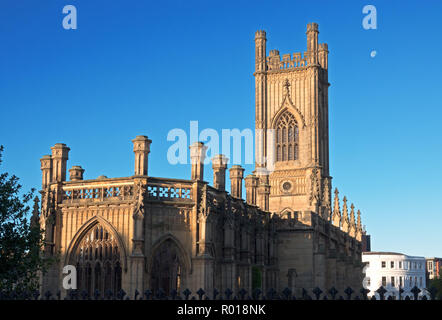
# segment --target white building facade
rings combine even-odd
[[[419,294],[420,297],[424,295],[429,296],[426,290],[426,276],[425,271],[426,261],[425,257],[408,256],[400,253],[386,252],[364,252],[362,255],[362,262],[365,263],[365,276],[363,286],[371,292],[367,293],[369,297],[375,295],[378,300],[380,295],[375,291],[382,286],[388,291],[385,295],[386,300],[390,295],[395,299],[399,299],[399,290],[401,287],[404,291],[401,296],[402,300],[408,295],[411,299],[414,295],[410,290],[416,285],[421,291]]]

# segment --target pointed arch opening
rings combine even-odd
[[[73,253],[71,259],[73,259],[77,269],[77,286],[80,291],[86,291],[90,297],[94,295],[95,291],[99,291],[102,296],[109,290],[116,294],[121,288],[121,252],[118,241],[111,232],[98,222],[83,236]]]
[[[156,294],[160,288],[166,295],[170,295],[171,291],[175,290],[179,291],[184,289],[183,284],[186,273],[186,264],[181,254],[180,249],[172,239],[168,238],[160,243],[153,252],[151,270],[151,287],[154,294]]]
[[[297,160],[299,157],[299,129],[298,124],[294,115],[287,110],[280,114],[275,124],[276,134],[276,162]]]

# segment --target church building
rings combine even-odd
[[[211,160],[213,171],[213,187],[204,180],[204,162],[207,147],[200,142],[190,145],[191,171],[189,180],[158,177],[148,171],[148,159],[152,142],[147,136],[141,135],[132,140],[135,159],[133,175],[129,177],[84,179],[84,168],[74,165],[67,171],[69,147],[59,142],[51,148],[52,153],[41,158],[42,181],[40,222],[45,234],[44,255],[59,257],[57,261],[41,279],[41,290],[65,293],[63,267],[69,265],[76,267],[78,289],[89,294],[124,291],[133,299],[135,291],[143,292],[147,289],[168,294],[188,288],[194,293],[202,287],[210,298],[216,288],[220,293],[230,288],[236,295],[242,287],[251,295],[256,288],[266,293],[269,288],[281,291],[288,287],[295,294],[318,287],[325,291],[334,286],[341,294],[348,285],[358,291],[362,285],[361,241],[363,233],[360,213],[344,196],[341,209],[337,188],[332,202],[332,179],[329,172],[328,61],[328,44],[318,42],[318,24],[307,24],[307,52],[280,55],[278,49],[267,52],[265,31],[257,31],[255,35],[255,171],[244,178],[244,169],[237,164],[228,168],[226,155],[216,155]],[[225,189],[227,170],[231,185],[230,192]],[[244,201],[242,192],[244,182],[246,192]]]

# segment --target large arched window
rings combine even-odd
[[[286,111],[280,115],[277,121],[276,126],[276,161],[284,161],[297,160],[299,156],[299,148],[298,144],[299,138],[299,131],[297,123],[294,116],[290,112]]]
[[[173,289],[180,291],[182,288],[182,278],[185,272],[183,264],[180,257],[178,248],[174,241],[167,239],[155,250],[152,263],[151,287],[155,295],[158,289],[162,289],[166,295],[169,295]]]
[[[78,289],[81,291],[85,290],[92,297],[97,289],[103,297],[109,290],[116,294],[121,288],[121,280],[122,270],[120,260],[120,250],[117,241],[112,234],[99,224],[92,228],[82,240],[76,251],[77,283]]]

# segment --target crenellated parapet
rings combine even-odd
[[[305,67],[308,65],[307,56],[308,58],[308,52],[304,52],[304,54],[299,52],[291,54],[285,54],[281,57],[278,50],[271,50],[267,59],[268,71],[277,70],[282,70],[298,68]]]

